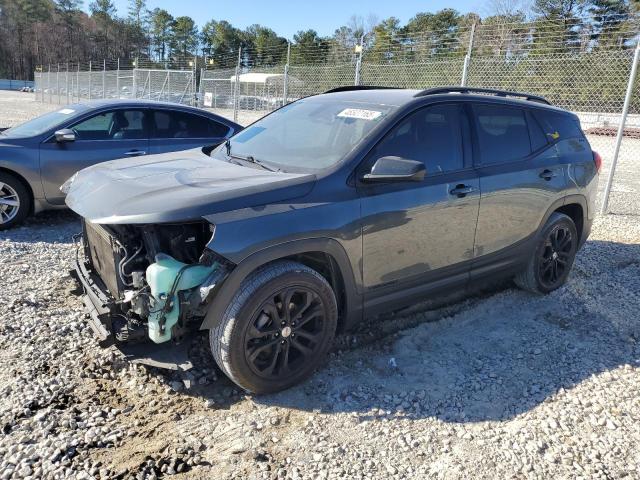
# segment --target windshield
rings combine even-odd
[[[39,135],[48,131],[71,119],[78,113],[78,109],[72,107],[68,107],[56,111],[50,112],[21,124],[4,131],[3,134],[15,137],[29,137]]]
[[[255,123],[232,138],[227,147],[223,145],[214,151],[213,158],[224,159],[228,149],[232,157],[250,158],[285,171],[289,169],[319,170],[332,166],[342,159],[377,125],[396,107],[384,105],[339,101],[326,98],[313,97],[290,104]]]

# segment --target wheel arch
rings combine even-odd
[[[338,327],[339,331],[345,330],[362,318],[362,298],[357,292],[354,274],[348,257],[343,247],[335,240],[327,238],[316,238],[288,242],[263,249],[251,255],[235,266],[229,274],[212,300],[207,313],[200,327],[201,330],[208,330],[215,327],[223,316],[228,305],[241,285],[242,281],[258,268],[274,261],[286,259],[296,261],[318,271],[329,283],[334,291],[338,305],[339,312]]]
[[[585,220],[588,214],[588,204],[587,199],[584,195],[576,194],[574,195],[570,195],[554,202],[548,209],[539,225],[538,232],[540,232],[552,214],[556,212],[568,215],[575,223],[579,238],[579,246],[583,243],[585,232],[585,227],[587,227]]]
[[[30,196],[31,203],[29,211],[29,215],[34,214],[34,193],[32,188],[30,184],[26,179],[26,178],[19,173],[14,170],[4,167],[0,166],[0,173],[4,173],[12,176],[22,183],[22,185],[26,188],[28,193]]]

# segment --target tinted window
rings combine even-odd
[[[570,115],[546,110],[539,110],[535,109],[533,113],[543,129],[546,136],[550,141],[555,141],[572,138],[582,138],[582,132],[578,120],[574,117]]]
[[[222,124],[205,118],[201,116],[183,112],[159,111],[154,111],[153,115],[155,126],[154,138],[194,138],[223,137],[228,133],[229,128]]]
[[[532,150],[536,151],[542,148],[548,144],[548,142],[545,134],[539,123],[533,116],[529,115],[527,118],[529,127],[529,131],[531,142]]]
[[[397,156],[407,159],[420,161],[424,163],[428,174],[435,174],[463,168],[462,140],[460,130],[460,106],[452,104],[429,107],[412,114],[400,122],[376,147],[373,152],[372,161],[385,156]]]
[[[529,155],[531,151],[528,129],[523,109],[496,105],[474,105],[476,120],[481,163],[486,164],[504,163],[520,159]]]
[[[76,135],[76,140],[108,140],[141,139],[146,138],[144,123],[144,112],[140,110],[115,110],[101,113],[80,122],[72,127]]]

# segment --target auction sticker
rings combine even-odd
[[[382,112],[373,110],[359,109],[351,108],[347,108],[342,111],[337,115],[338,117],[359,119],[364,120],[374,120],[378,118],[382,115]]]

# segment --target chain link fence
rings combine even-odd
[[[630,83],[640,22],[635,16],[622,19],[609,16],[597,32],[585,22],[572,24],[504,23],[473,24],[411,36],[398,34],[385,39],[363,38],[359,45],[317,46],[292,51],[292,46],[251,52],[243,50],[215,59],[203,57],[198,70],[198,57],[178,63],[156,62],[142,65],[137,61],[127,68],[103,62],[98,72],[89,65],[35,72],[36,97],[42,102],[65,103],[94,98],[145,98],[197,105],[245,125],[292,101],[345,85],[363,85],[422,89],[446,85],[460,85],[526,92],[543,96],[553,104],[576,113],[593,147],[603,158],[602,191],[615,157],[617,162],[609,206],[611,212],[640,214],[640,87],[634,83],[627,99],[624,95]]]
[[[150,68],[123,68],[107,69],[107,63],[103,62],[97,71],[90,63],[86,70],[82,70],[80,65],[74,70],[59,65],[54,70],[38,71],[34,72],[34,85],[36,99],[44,103],[67,104],[84,100],[107,99],[129,99],[140,98],[181,103],[192,105],[197,104],[196,78],[195,69],[184,69],[178,70]]]

